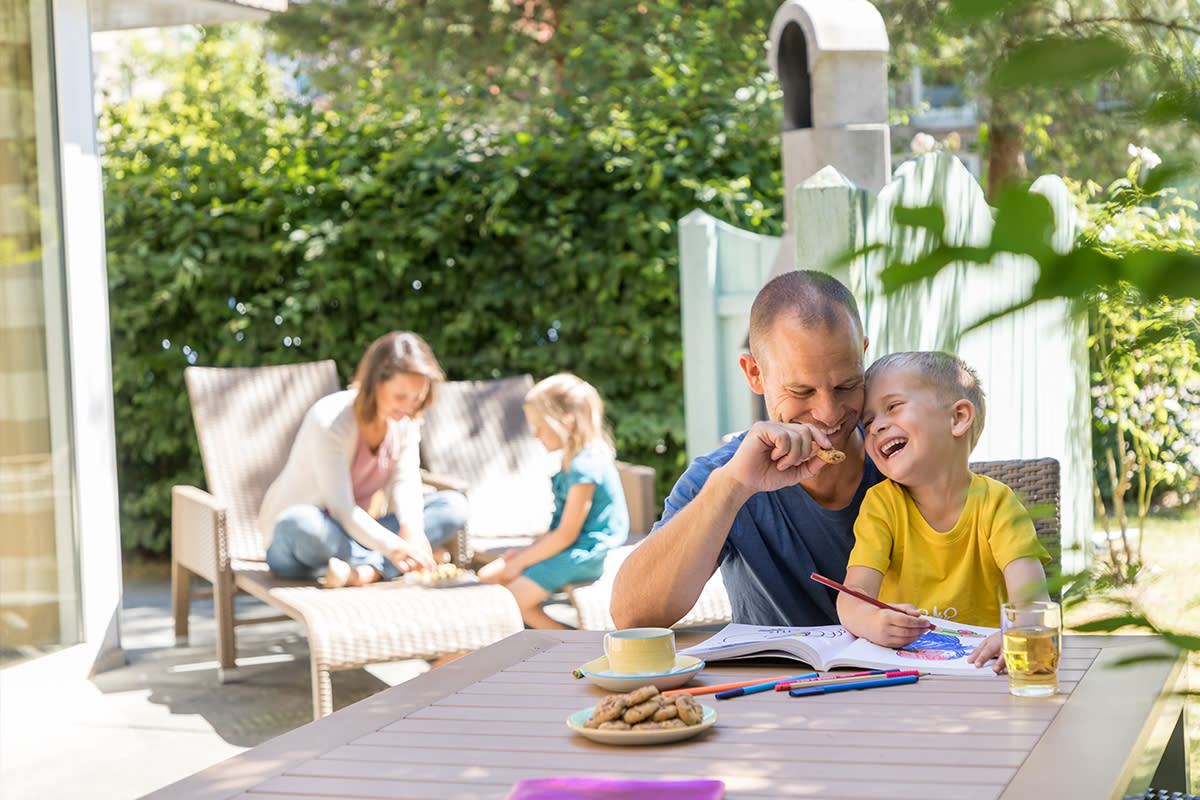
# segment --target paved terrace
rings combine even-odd
[[[308,649],[300,626],[291,620],[244,627],[238,629],[240,676],[223,686],[217,680],[211,600],[194,601],[189,645],[174,646],[168,567],[129,570],[125,582],[122,636],[128,664],[86,680],[66,678],[43,667],[15,667],[0,672],[0,798],[60,798],[89,797],[117,800],[139,797],[311,721],[311,694]],[[430,669],[425,661],[404,661],[333,673],[334,707],[341,708]],[[273,616],[275,611],[249,596],[238,596],[238,616]],[[554,605],[549,612],[569,623],[570,607]]]

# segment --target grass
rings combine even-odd
[[[1117,614],[1126,609],[1121,601],[1130,602],[1156,626],[1164,630],[1200,637],[1200,508],[1193,508],[1181,513],[1148,518],[1142,541],[1142,567],[1132,587],[1099,589],[1089,593],[1086,601],[1066,608],[1065,625],[1069,628],[1090,620]],[[1193,651],[1189,660],[1187,685],[1192,695],[1185,700],[1184,723],[1185,744],[1188,754],[1188,792],[1200,794],[1200,651]],[[1142,633],[1146,631],[1128,629],[1129,633]]]

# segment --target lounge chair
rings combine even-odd
[[[312,582],[280,580],[269,574],[256,517],[264,492],[281,470],[303,416],[315,400],[340,389],[334,361],[255,368],[186,368],[185,377],[198,435],[208,491],[191,486],[174,486],[172,496],[172,596],[177,640],[186,641],[194,575],[211,583],[218,632],[217,653],[222,681],[237,667],[235,626],[284,618],[236,619],[233,595],[241,589],[305,626],[311,655],[314,719],[333,712],[330,672],[401,659],[433,659],[477,649],[523,629],[519,607],[504,587],[483,585],[431,589],[398,581],[324,590]]]

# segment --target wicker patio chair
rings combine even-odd
[[[277,579],[269,573],[256,517],[265,491],[282,468],[305,412],[317,399],[339,389],[334,361],[328,361],[258,368],[186,368],[185,376],[200,446],[208,492],[192,486],[172,487],[172,599],[177,640],[187,641],[190,600],[202,593],[192,592],[193,575],[211,583],[218,632],[217,653],[222,681],[236,666],[235,626],[292,617],[306,628],[311,658],[314,718],[330,714],[333,707],[330,673],[375,663],[414,658],[431,659],[473,650],[524,629],[513,595],[501,586],[480,585],[430,589],[397,581],[334,589],[320,589],[315,583]],[[284,616],[236,620],[233,595],[240,589],[281,611]]]
[[[1037,534],[1053,558],[1047,569],[1048,577],[1056,577],[1060,568],[1060,477],[1059,463],[1051,458],[976,462],[971,464],[971,470],[1009,485],[1032,513]],[[637,545],[633,544],[609,552],[602,578],[593,583],[571,587],[571,600],[579,612],[581,629],[610,630],[615,627],[609,611],[613,579],[622,562]],[[672,627],[678,628],[731,622],[731,609],[728,597],[718,569],[707,583],[694,607]]]

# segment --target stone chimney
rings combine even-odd
[[[866,0],[787,0],[777,10],[770,29],[769,64],[780,80],[783,93],[782,159],[785,202],[784,234],[772,270],[772,277],[795,267],[795,190],[800,183],[829,165],[874,196],[888,182],[891,173],[886,66],[888,42],[883,20],[877,9]]]

